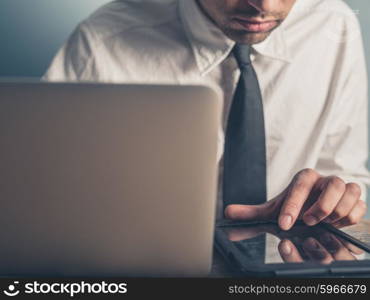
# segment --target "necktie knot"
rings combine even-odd
[[[241,68],[251,65],[250,52],[250,46],[245,44],[236,44],[233,50],[234,55],[238,63],[240,69]]]

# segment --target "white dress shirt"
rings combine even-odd
[[[253,46],[252,61],[260,82],[263,99],[265,118],[267,158],[267,196],[271,199],[282,191],[298,171],[305,168],[312,168],[324,175],[337,175],[346,181],[361,184],[363,200],[366,196],[365,184],[370,183],[366,162],[368,155],[367,132],[367,78],[362,40],[358,23],[354,13],[340,0],[297,0],[287,19],[263,42]],[[225,36],[202,12],[194,0],[119,0],[107,4],[99,9],[86,20],[81,23],[55,58],[43,79],[51,81],[89,81],[110,83],[193,84],[209,85],[220,92],[224,101],[223,124],[220,124],[219,143],[220,174],[218,216],[221,217],[222,197],[222,157],[225,127],[230,106],[240,73],[234,58],[230,53],[235,43]]]

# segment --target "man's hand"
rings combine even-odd
[[[288,230],[293,226],[297,219],[302,219],[307,225],[312,226],[322,221],[329,223],[337,227],[341,227],[355,224],[359,222],[366,213],[366,203],[360,199],[361,194],[361,190],[358,184],[352,183],[346,183],[340,178],[335,176],[323,177],[314,170],[310,169],[304,169],[296,174],[291,182],[285,190],[279,195],[273,199],[261,205],[230,205],[225,208],[225,217],[234,220],[277,220],[281,229]]]

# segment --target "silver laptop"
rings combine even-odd
[[[36,83],[30,84],[0,83],[0,275],[89,276],[204,276],[209,272],[211,264],[216,203],[217,165],[217,134],[221,113],[220,98],[209,88],[193,86],[157,86]]]

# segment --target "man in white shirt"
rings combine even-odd
[[[223,173],[223,161],[224,133],[231,104],[240,73],[235,57],[231,53],[236,43],[251,45],[253,66],[257,74],[262,95],[265,119],[267,172],[267,197],[269,201],[260,205],[229,205],[222,211],[222,185],[219,184],[218,218],[224,216],[233,219],[257,220],[276,219],[281,228],[287,230],[300,218],[310,226],[325,221],[339,227],[356,223],[365,215],[366,184],[370,184],[366,163],[368,154],[367,135],[367,77],[362,42],[358,24],[353,12],[340,0],[134,0],[119,0],[107,4],[81,23],[55,58],[44,79],[51,81],[91,81],[115,83],[206,84],[219,91],[224,99],[224,113],[219,135],[220,179]]]

